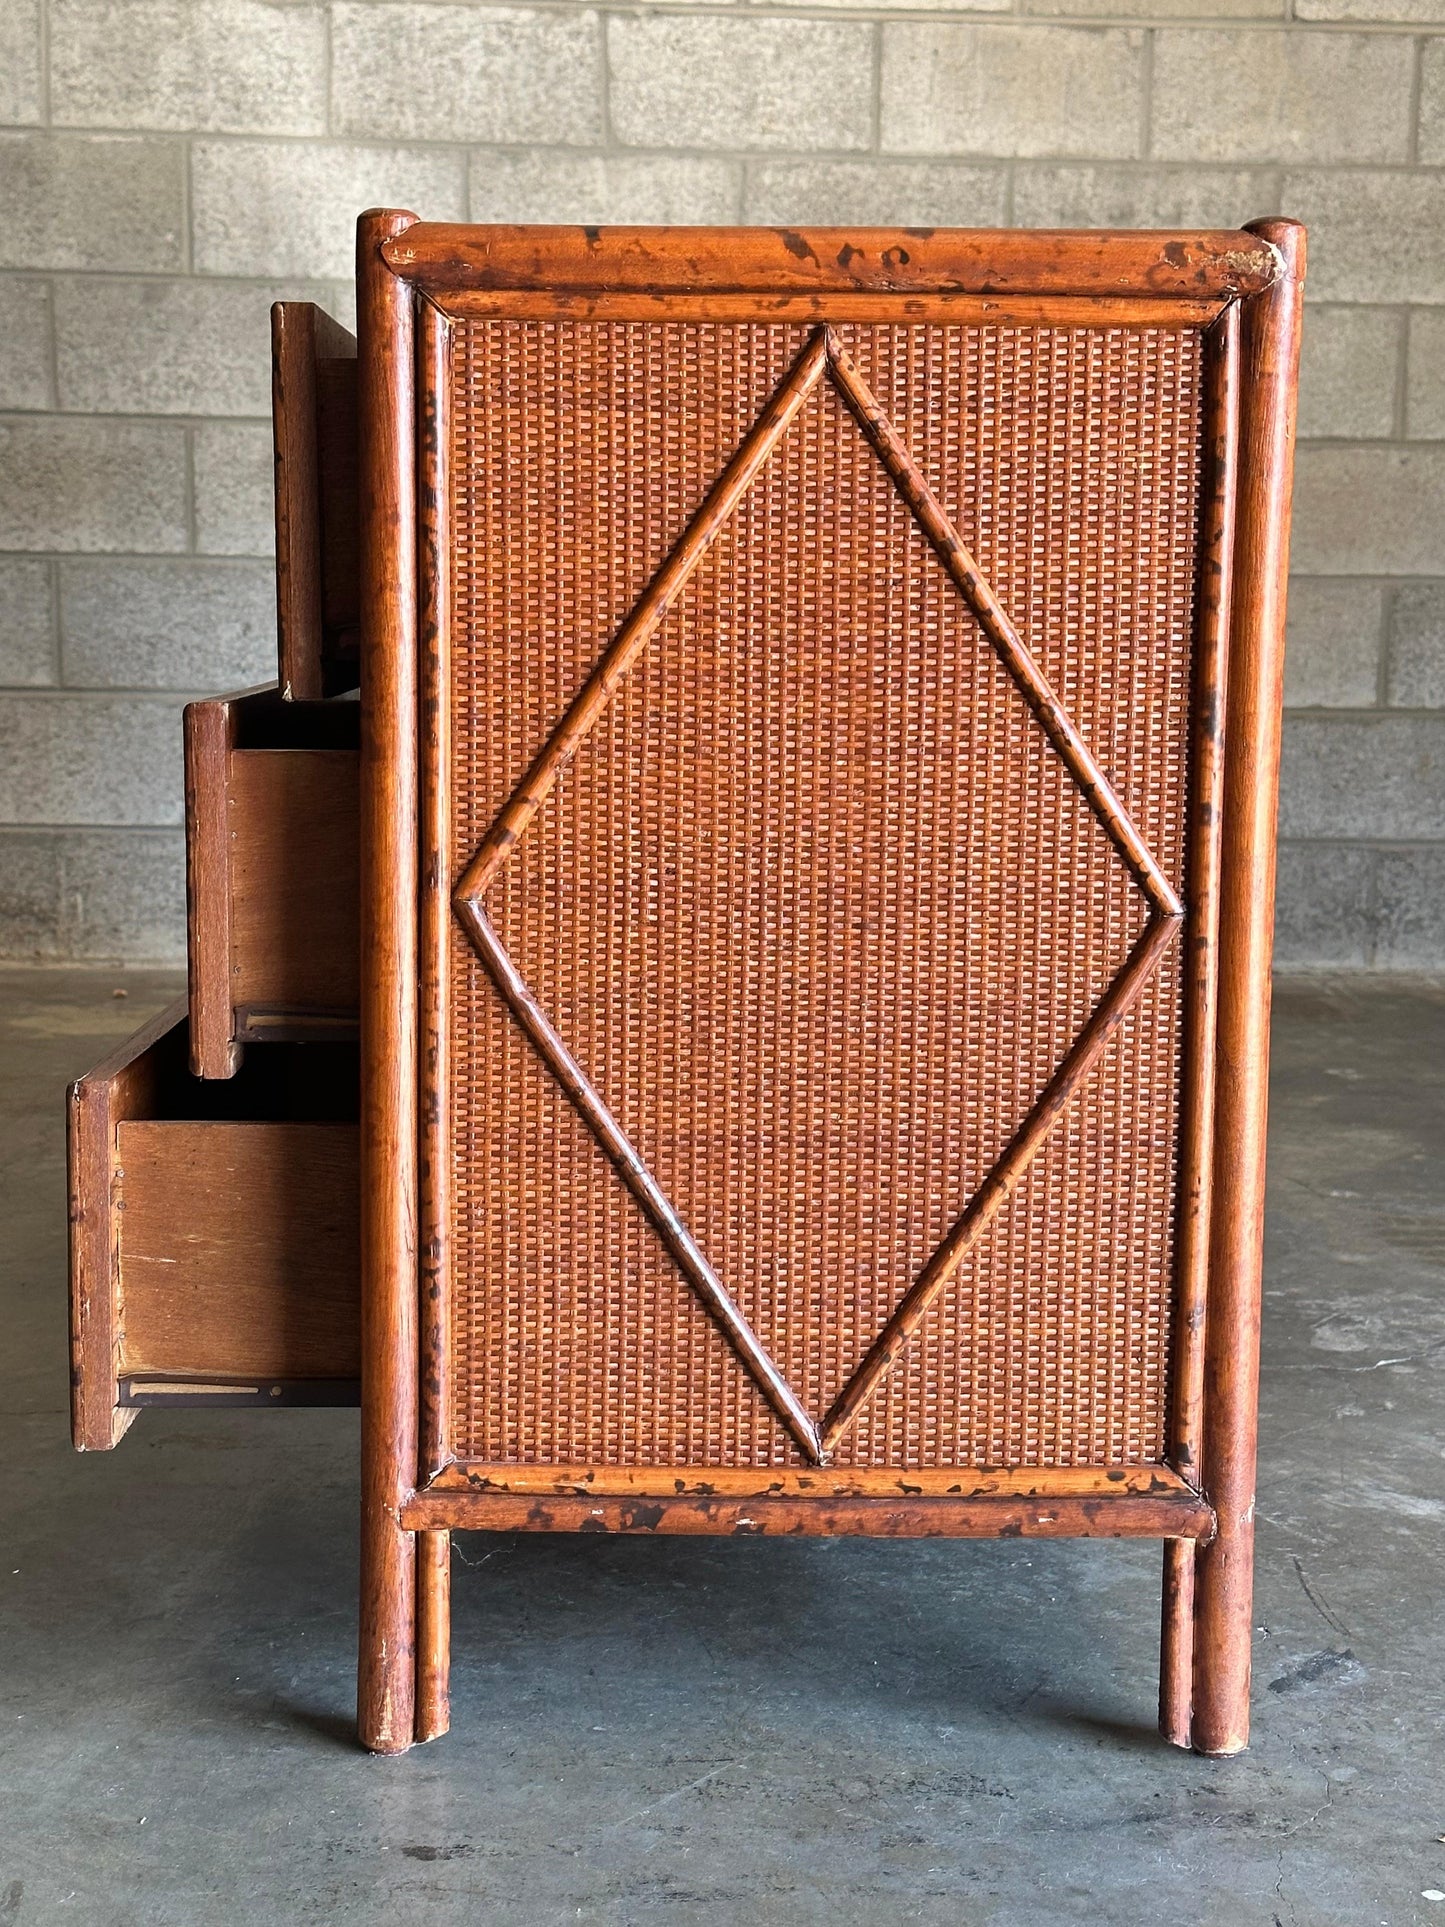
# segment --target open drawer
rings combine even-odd
[[[358,676],[359,604],[356,342],[351,334],[313,303],[279,302],[272,307],[273,391],[278,648],[281,690],[289,699],[314,699],[357,686]]]
[[[246,1042],[354,1037],[359,993],[359,704],[345,700],[291,702],[272,688],[190,704],[185,712],[185,749],[191,1069],[199,1078],[230,1078]]]
[[[355,1404],[359,1369],[357,1053],[354,1044],[291,1044],[253,1053],[232,1080],[207,1084],[188,1075],[185,1004],[169,1008],[69,1090],[68,1122],[73,1439],[79,1449],[106,1449],[116,1443],[139,1408],[154,1404]]]

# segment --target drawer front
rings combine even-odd
[[[358,679],[359,586],[356,383],[356,342],[348,332],[312,302],[279,302],[272,309],[273,407],[279,682],[288,699],[313,700],[355,687]]]
[[[437,1122],[422,1248],[443,1253],[445,1395],[430,1451],[478,1465],[858,1468],[1147,1466],[1165,1458],[1177,1278],[1192,756],[1207,598],[1200,592],[1209,350],[1199,324],[1149,325],[553,321],[456,315],[438,352],[447,561],[436,586],[443,722],[425,736],[424,817],[440,826],[439,1083],[421,1101]]]
[[[260,1037],[320,1019],[354,1022],[358,1001],[358,758],[354,752],[335,750],[260,750],[237,750],[230,759],[227,793],[231,904],[231,995],[238,1038]]]
[[[193,704],[186,711],[186,784],[192,1068],[199,1077],[232,1076],[247,1042],[355,1035],[359,992],[359,801],[358,706],[349,702],[283,702],[271,691]]]
[[[169,1012],[72,1088],[69,1105],[73,1428],[77,1446],[100,1450],[116,1442],[140,1406],[171,1403],[355,1403],[359,1362],[355,1052],[333,1046],[277,1046],[226,1084],[201,1084],[188,1075],[185,1012]]]
[[[307,1380],[359,1376],[356,1128],[350,1124],[275,1122],[185,1122],[163,1119],[120,1123],[116,1185],[122,1205],[119,1244],[121,1323],[118,1375],[123,1379],[150,1378]]]

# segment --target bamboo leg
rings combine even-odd
[[[357,1723],[362,1744],[382,1754],[406,1751],[415,1737],[416,1552],[413,1534],[401,1528],[401,1509],[415,1484],[418,1462],[416,1090],[416,657],[412,296],[381,261],[381,244],[414,222],[409,213],[372,211],[358,223],[358,426],[362,548],[361,1071],[361,1377],[362,1541]]]
[[[417,1647],[416,1740],[423,1743],[446,1733],[450,1722],[449,1681],[450,1651],[450,1532],[438,1530],[417,1532]]]
[[[1162,1735],[1171,1745],[1190,1748],[1192,1729],[1195,1545],[1191,1540],[1168,1539],[1163,1546],[1163,1600],[1161,1644],[1159,1724]]]
[[[369,1504],[363,1510],[357,1730],[363,1747],[383,1755],[404,1752],[413,1744],[416,1631],[416,1560],[413,1534],[401,1530],[385,1507]]]
[[[1221,951],[1217,1024],[1217,1092],[1201,1453],[1204,1492],[1216,1512],[1217,1535],[1197,1552],[1192,1745],[1210,1755],[1234,1754],[1248,1745],[1258,1378],[1274,869],[1290,490],[1304,255],[1304,231],[1292,222],[1266,221],[1253,226],[1281,254],[1283,273],[1271,288],[1243,303],[1239,489],[1226,710],[1226,767],[1221,859]]]

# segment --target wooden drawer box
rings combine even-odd
[[[357,1058],[353,1045],[304,1043],[256,1053],[227,1083],[204,1083],[188,1075],[185,1009],[182,1003],[165,1012],[70,1089],[68,1113],[73,1437],[81,1450],[115,1445],[140,1407],[152,1404],[355,1404],[359,1363],[357,1212]]]
[[[245,1042],[353,1036],[358,1002],[358,704],[346,701],[289,702],[268,690],[191,704],[185,718],[191,1069],[200,1078],[227,1078],[234,1073]]]

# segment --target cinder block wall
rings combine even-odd
[[[1445,0],[975,0],[975,4],[624,7],[238,0],[4,0],[0,7],[0,900],[0,956],[171,959],[182,953],[180,702],[266,677],[272,658],[267,304],[280,293],[315,295],[348,319],[352,218],[370,203],[408,204],[430,217],[525,220],[1103,225],[1225,224],[1286,210],[1313,228],[1284,780],[1280,944],[1284,961],[1366,967],[1445,965]]]

